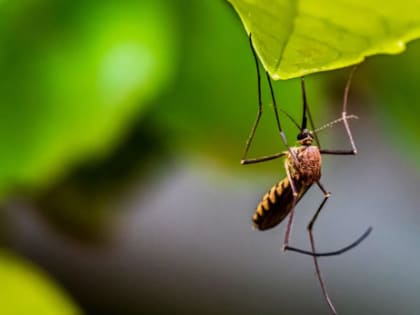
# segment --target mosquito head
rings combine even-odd
[[[304,129],[298,134],[297,139],[297,140],[300,145],[304,145],[308,146],[311,145],[314,138],[314,136],[312,132],[307,129]]]

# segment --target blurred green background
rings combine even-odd
[[[315,277],[311,258],[279,252],[284,226],[262,234],[251,229],[250,216],[263,193],[285,175],[281,160],[249,166],[240,166],[243,148],[257,111],[257,89],[254,63],[245,31],[230,5],[223,0],[89,1],[36,1],[0,2],[0,243],[0,314],[323,314],[327,312]],[[319,249],[333,250],[349,243],[369,225],[374,227],[373,235],[358,248],[342,256],[320,261],[335,306],[342,314],[416,314],[420,309],[416,292],[420,277],[418,242],[420,235],[419,188],[420,150],[418,144],[419,118],[420,42],[412,42],[401,56],[374,56],[359,67],[352,84],[350,111],[361,118],[351,123],[360,154],[355,157],[325,157],[322,183],[334,194],[315,229]],[[317,126],[340,116],[342,94],[349,69],[307,76],[308,98]],[[284,150],[275,126],[267,88],[264,81],[264,114],[250,156],[264,155]],[[298,207],[293,243],[307,249],[306,223],[322,198],[313,188]],[[300,117],[301,98],[299,80],[274,82],[279,105],[296,118]],[[349,147],[341,126],[321,133],[323,147]],[[290,143],[297,133],[290,121],[282,120]]]

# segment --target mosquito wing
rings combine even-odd
[[[271,188],[263,197],[260,203],[258,204],[257,209],[252,218],[255,227],[259,230],[266,230],[274,227],[280,223],[289,213],[292,209],[293,205],[293,192],[288,178],[286,177]],[[300,200],[309,188],[309,186],[296,183],[295,185],[298,192],[296,203]]]

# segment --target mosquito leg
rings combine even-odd
[[[308,225],[307,229],[308,229],[310,240],[311,245],[312,253],[316,253],[315,243],[313,235],[313,228],[314,224],[326,202],[330,196],[330,193],[327,192],[320,182],[317,182],[317,184],[324,194],[324,198]],[[326,289],[320,270],[317,257],[313,256],[316,272],[317,278],[318,278],[323,295],[333,314],[337,314]],[[289,248],[285,247],[283,248],[286,250]]]
[[[287,160],[285,160],[284,163],[284,165],[289,182],[290,182],[294,198],[295,197],[297,197],[297,190],[291,175]]]
[[[263,111],[262,104],[261,81],[258,58],[254,49],[251,34],[249,38],[251,49],[255,62],[257,75],[258,95],[258,107],[257,116],[249,135],[248,139],[247,139],[242,159],[241,160],[241,164],[248,164],[257,163],[274,159],[284,156],[283,152],[265,156],[257,158],[253,158],[247,159],[247,155],[252,141],[261,118]],[[284,135],[281,137],[285,139]]]
[[[350,128],[347,119],[347,108],[348,96],[350,88],[352,78],[355,71],[357,68],[357,64],[352,70],[349,76],[348,80],[346,84],[343,101],[343,107],[342,114],[343,122],[351,144],[353,153],[357,155],[357,149],[354,142]]]
[[[286,147],[288,147],[287,139],[281,127],[277,105],[275,98],[274,91],[272,87],[272,84],[270,76],[268,72],[266,72],[266,75],[270,90],[270,92],[273,104],[273,107],[275,115],[277,127],[284,144],[285,144]]]
[[[340,255],[352,249],[357,246],[363,241],[367,238],[372,231],[372,227],[368,227],[368,229],[355,241],[349,245],[340,249],[334,251],[324,252],[316,252],[314,246],[312,246],[311,251],[301,249],[293,247],[287,246],[283,249],[286,250],[291,251],[315,257],[323,257]],[[322,202],[307,227],[310,235],[311,241],[311,246],[313,241],[313,237],[312,232],[313,226],[321,210],[330,196],[330,193],[327,192],[320,182],[317,182],[317,184],[324,194],[324,198]],[[316,267],[318,262],[315,262]]]
[[[306,128],[307,121],[306,114],[308,115],[309,121],[311,125],[311,129],[314,130],[316,129],[310,111],[307,101],[305,83],[304,77],[302,75],[301,80],[301,84],[303,103],[303,118],[302,122],[301,131]],[[321,147],[320,142],[318,136],[316,132],[314,132],[314,135],[315,141],[320,150]]]
[[[288,246],[290,239],[291,232],[293,224],[294,212],[297,199],[297,198],[295,195],[293,198],[291,211],[290,212],[286,230],[285,235],[284,241],[282,247],[282,251],[286,251],[288,248]]]
[[[293,247],[287,246],[286,250],[295,252],[311,256],[322,257],[335,256],[340,255],[352,249],[360,244],[371,233],[373,229],[372,227],[368,227],[368,229],[355,241],[349,245],[338,250],[327,252],[314,252],[300,249]]]
[[[331,194],[325,190],[325,189],[319,181],[316,182],[316,183],[323,193],[324,195],[324,199],[314,215],[308,225],[308,229],[310,232],[313,228],[313,226],[321,210],[330,196]]]
[[[318,180],[317,184],[324,194],[324,198],[313,217],[309,223],[307,229],[308,229],[312,252],[314,253],[316,252],[315,243],[313,235],[313,226],[326,202],[330,196],[330,193],[326,191],[322,185]],[[315,256],[313,256],[314,263],[316,271],[317,278],[318,278],[323,295],[333,314],[337,314],[329,296],[321,274],[318,262],[318,258]]]
[[[292,207],[289,216],[289,218],[285,234],[284,243],[283,241],[282,249],[283,251],[287,250],[289,241],[290,241],[290,236],[292,228],[293,223],[294,211],[297,200],[297,190],[292,177],[286,160],[285,163],[285,167],[287,176],[292,188],[293,196]]]
[[[347,81],[344,93],[343,101],[342,116],[342,120],[346,130],[352,149],[350,150],[320,150],[321,154],[344,155],[356,155],[357,153],[357,149],[354,141],[352,135],[349,124],[347,118],[349,117],[347,114],[347,108],[348,96],[350,88],[352,78],[354,73],[358,66],[354,66],[352,70]]]
[[[258,109],[257,116],[250,133],[248,138],[246,142],[245,148],[241,162],[242,164],[246,164],[242,162],[245,161],[248,152],[252,141],[259,123],[263,111],[262,108],[261,83],[261,80],[259,66],[258,60],[254,49],[253,47],[251,33],[249,37],[249,38],[251,50],[254,57],[256,68],[257,75],[258,95]]]
[[[257,116],[250,133],[248,138],[246,142],[245,148],[242,159],[241,160],[241,164],[248,164],[244,161],[248,161],[246,157],[248,153],[250,146],[254,136],[262,114],[262,104],[259,102],[261,102],[260,95],[259,96],[259,100]],[[257,84],[260,85],[260,82]]]
[[[321,155],[322,154],[335,155],[356,155],[357,153],[357,151],[351,150],[329,150],[324,149],[320,150]]]
[[[275,115],[277,127],[281,138],[284,144],[287,148],[292,157],[294,158],[295,162],[298,162],[297,158],[295,154],[291,149],[288,144],[286,136],[283,130],[282,129],[281,125],[278,111],[277,104],[274,93],[270,76],[268,72],[266,72],[266,75],[270,90],[271,97],[272,99],[273,107]]]
[[[257,163],[271,160],[279,158],[283,156],[287,155],[287,152],[281,152],[271,155],[269,155],[257,158],[246,159],[241,160],[241,164],[243,165]]]

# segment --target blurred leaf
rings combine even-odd
[[[351,1],[319,0],[293,1],[287,0],[228,0],[233,6],[239,15],[248,34],[252,33],[253,42],[264,66],[274,79],[287,79],[321,71],[330,70],[344,67],[361,62],[365,57],[382,53],[394,54],[402,52],[405,48],[405,43],[420,36],[420,2],[416,0],[386,1],[374,0],[355,0]]]
[[[70,299],[44,274],[39,270],[33,266],[1,250],[0,255],[0,305],[0,313],[10,315],[34,314],[39,315],[73,315],[80,314],[80,312]]]
[[[17,186],[36,187],[47,184],[80,160],[95,156],[101,156],[108,152],[128,129],[130,124],[166,85],[173,75],[176,36],[171,7],[167,1],[112,1],[108,2],[58,1],[44,1],[4,2],[0,8],[0,47],[0,70],[1,74],[0,91],[0,195]]]
[[[155,123],[146,112],[136,124],[138,128],[133,128],[111,153],[104,159],[92,161],[86,161],[72,170],[71,174],[56,182],[36,198],[31,200],[34,206],[48,223],[50,227],[59,232],[61,236],[69,237],[89,244],[102,245],[112,240],[115,222],[119,220],[119,216],[124,208],[120,206],[122,201],[126,197],[127,191],[131,191],[132,187],[148,186],[151,177],[156,170],[156,166],[167,162],[168,153],[166,148],[164,131],[157,129]]]
[[[420,53],[420,41],[416,41],[408,46],[407,52],[399,56],[392,58],[388,58],[384,56],[370,60],[367,64],[365,75],[366,86],[369,86],[370,91],[375,91],[372,96],[376,104],[372,109],[385,130],[384,136],[390,139],[392,143],[397,144],[397,154],[406,160],[410,160],[420,171],[420,148],[417,144],[420,131],[419,121],[420,113],[420,94],[419,90],[420,74],[420,68],[418,65]]]

